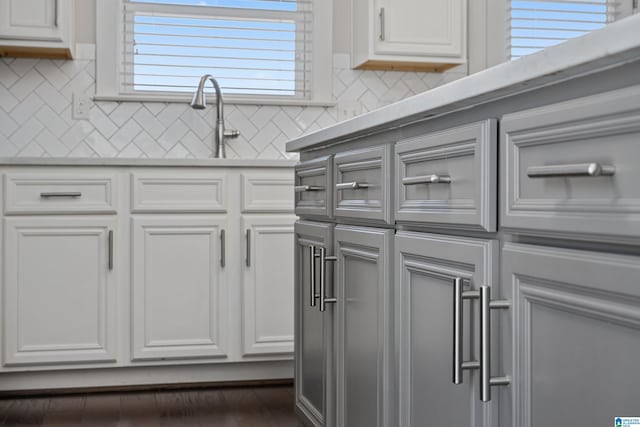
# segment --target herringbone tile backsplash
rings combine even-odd
[[[213,127],[213,108],[195,112],[187,104],[148,102],[96,102],[92,104],[88,121],[72,119],[72,93],[93,95],[95,91],[95,60],[64,61],[58,60],[0,58],[0,157],[97,157],[152,158],[210,158]],[[295,154],[285,153],[285,143],[292,138],[336,123],[339,119],[338,108],[314,107],[242,105],[227,104],[225,108],[226,126],[241,130],[241,137],[227,142],[227,156],[231,158],[256,159],[273,159],[294,158]],[[366,112],[467,75],[466,68],[461,66],[442,74],[424,73],[357,71],[348,68],[348,55],[336,54],[334,58],[333,95],[339,103],[359,112]]]

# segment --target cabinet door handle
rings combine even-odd
[[[591,163],[567,164],[563,164],[543,166],[532,166],[527,169],[527,177],[532,178],[563,177],[586,177],[609,176],[613,176],[615,173],[615,167],[608,165],[602,165],[596,162],[589,162]]]
[[[108,269],[109,271],[113,270],[114,262],[114,235],[113,230],[109,230],[108,233]]]
[[[77,198],[82,196],[82,192],[44,192],[40,193],[40,198],[54,198],[58,197],[63,198]]]
[[[223,228],[220,232],[220,252],[221,250],[220,259],[220,265],[223,269],[224,268],[226,264],[226,248],[225,235],[225,231]]]
[[[429,174],[428,175],[412,177],[406,177],[402,179],[402,184],[406,186],[410,185],[427,184],[451,183],[451,177],[447,175]]]
[[[54,0],[54,25],[57,29],[58,25],[58,0]]]
[[[250,267],[251,265],[251,230],[247,228],[246,233],[246,255],[245,259],[246,267]]]
[[[305,192],[316,191],[320,191],[324,190],[324,187],[320,186],[302,185],[298,186],[294,186],[294,192],[296,193]]]
[[[355,182],[346,182],[344,183],[339,183],[335,185],[336,190],[343,191],[341,190],[355,189],[368,188],[371,186],[367,183]]]
[[[453,362],[452,377],[453,383],[457,385],[463,383],[463,370],[472,369],[476,369],[480,367],[479,361],[463,361],[463,299],[477,299],[480,295],[478,291],[463,291],[464,278],[458,277],[454,278],[453,319],[453,352],[452,356]]]
[[[310,251],[309,263],[310,277],[310,306],[315,308],[316,304],[316,299],[319,297],[316,293],[316,267],[315,269],[316,263],[316,249],[314,245],[309,245]]]
[[[332,297],[326,298],[326,263],[329,261],[335,261],[338,259],[334,256],[326,256],[326,248],[322,247],[319,248],[320,254],[320,290],[319,294],[320,299],[319,310],[322,312],[326,311],[326,303],[336,303],[338,298]]]
[[[385,10],[384,8],[380,8],[379,16],[380,22],[380,29],[379,40],[384,42],[385,38]]]
[[[510,307],[509,301],[505,300],[499,300],[491,301],[490,286],[480,286],[480,331],[481,335],[480,344],[480,400],[488,403],[491,399],[491,386],[506,385],[510,384],[511,380],[508,376],[498,377],[491,377],[491,327],[490,314],[492,309],[506,309]]]

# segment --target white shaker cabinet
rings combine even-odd
[[[42,365],[68,363],[78,364],[100,362],[116,362],[116,268],[114,261],[116,220],[112,217],[41,217],[12,217],[4,219],[3,333],[3,366]]]
[[[351,55],[352,67],[360,69],[442,71],[459,64],[466,62],[466,2],[462,0],[351,0]]]
[[[293,215],[254,214],[243,216],[242,225],[244,232],[244,250],[242,292],[242,333],[243,339],[242,352],[245,357],[257,355],[273,355],[284,354],[289,355],[293,353],[293,344],[294,292],[293,285],[294,253],[294,223],[297,218]]]
[[[505,245],[502,254],[502,283],[505,296],[513,302],[512,332],[505,335],[505,346],[512,346],[514,366],[506,369],[513,374],[513,413],[511,418],[506,417],[501,425],[512,426],[613,425],[613,417],[634,415],[639,412],[637,386],[640,381],[640,372],[637,363],[640,352],[640,257],[510,243]]]
[[[5,0],[0,3],[0,53],[11,56],[23,56],[52,57],[69,59],[73,57],[74,19],[74,0]]]
[[[228,227],[225,215],[174,215],[138,216],[132,220],[132,268],[133,360],[208,358],[226,358],[228,350],[228,291],[229,285],[225,262],[225,231]]]

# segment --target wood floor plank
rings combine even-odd
[[[299,423],[294,413],[294,401],[289,390],[291,387],[257,387],[252,390],[267,409],[271,415],[272,423],[280,427],[297,427]]]
[[[120,427],[120,395],[116,394],[95,394],[87,396],[82,419],[82,426],[101,427]]]
[[[197,411],[199,423],[203,426],[236,427],[240,426],[236,417],[230,410],[223,395],[223,391],[218,389],[210,389],[206,390],[202,390],[198,392],[198,407]]]
[[[280,427],[273,424],[271,419],[271,415],[267,409],[258,398],[253,389],[237,389],[231,388],[223,391],[223,396],[227,404],[230,413],[236,418],[237,422],[240,427]]]
[[[18,426],[40,426],[42,423],[50,402],[49,398],[36,398],[32,399],[18,399],[8,408],[6,417],[3,424],[5,426],[17,427]]]
[[[58,396],[50,398],[50,403],[43,420],[42,426],[47,427],[80,427],[82,424],[82,420],[85,407],[86,397],[84,396]]]
[[[291,386],[263,386],[232,387],[152,392],[91,393],[80,395],[56,396],[49,398],[38,398],[0,399],[0,426],[7,427],[30,426],[63,427],[156,427],[160,426],[177,427],[298,427],[299,423],[294,412],[294,400]]]
[[[160,416],[156,400],[156,396],[154,392],[143,393],[126,393],[121,396],[121,427],[154,427],[159,425],[160,421]]]
[[[160,419],[159,426],[190,427],[199,427],[200,423],[197,412],[197,394],[192,392],[182,391],[177,392],[160,392],[156,393],[156,400],[158,407]]]

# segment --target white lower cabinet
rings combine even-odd
[[[128,167],[4,166],[2,208],[2,262],[0,390],[146,384],[169,382],[260,380],[291,378],[293,365],[293,270],[294,257],[293,168],[267,167]],[[41,382],[28,381],[34,369],[41,373]],[[166,368],[151,375],[144,370]]]
[[[3,335],[3,366],[74,364],[116,361],[116,295],[118,291],[115,270],[119,267],[113,263],[114,233],[117,224],[114,217],[42,217],[13,217],[4,219]]]
[[[513,413],[511,418],[505,418],[502,426],[547,426],[580,425],[590,426],[613,425],[615,417],[637,415],[639,411],[637,386],[640,382],[640,370],[637,365],[640,348],[640,257],[573,250],[520,244],[505,244],[502,256],[502,281],[506,297],[513,300],[513,325],[511,333],[505,335],[505,346],[511,344],[513,352]]]
[[[293,287],[294,251],[294,223],[297,218],[293,215],[266,215],[257,214],[242,216],[242,230],[244,230],[244,250],[242,292],[242,356],[273,355],[285,354],[289,357],[293,352],[294,291]]]
[[[398,232],[395,241],[395,258],[396,336],[398,364],[399,427],[432,425],[473,426],[497,426],[499,396],[495,393],[488,403],[480,403],[480,364],[487,361],[480,361],[479,310],[479,288],[487,285],[496,297],[500,288],[496,286],[498,242],[494,240],[463,238],[423,233]],[[493,357],[494,369],[501,369],[500,357]],[[498,325],[494,324],[491,329],[497,331]]]
[[[206,358],[225,358],[228,351],[228,291],[229,285],[226,274],[224,246],[225,232],[228,228],[226,215],[149,215],[133,217],[132,222],[132,255],[131,259],[132,275],[132,360]]]

